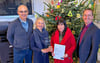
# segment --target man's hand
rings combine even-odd
[[[49,52],[52,52],[53,50],[52,46],[49,46],[48,49]]]

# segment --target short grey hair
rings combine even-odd
[[[21,6],[20,4],[17,8],[17,13],[19,9],[19,8],[24,6],[25,7],[26,7],[28,11],[29,11],[27,6],[23,4]]]

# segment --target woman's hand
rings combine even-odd
[[[44,53],[48,53],[48,49],[47,48],[45,49],[41,49],[41,52]]]
[[[41,49],[41,52],[46,53],[54,51],[53,50],[52,46],[47,47],[49,48]]]
[[[68,56],[68,54],[66,54],[65,53],[64,58],[67,58]]]
[[[52,52],[52,56],[55,56],[54,52]]]

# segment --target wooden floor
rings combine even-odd
[[[97,63],[100,63],[100,61],[97,61]]]

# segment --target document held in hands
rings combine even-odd
[[[65,51],[65,45],[55,44],[54,45],[54,52],[55,56],[53,56],[53,58],[61,60],[64,60],[63,55],[64,57]]]

